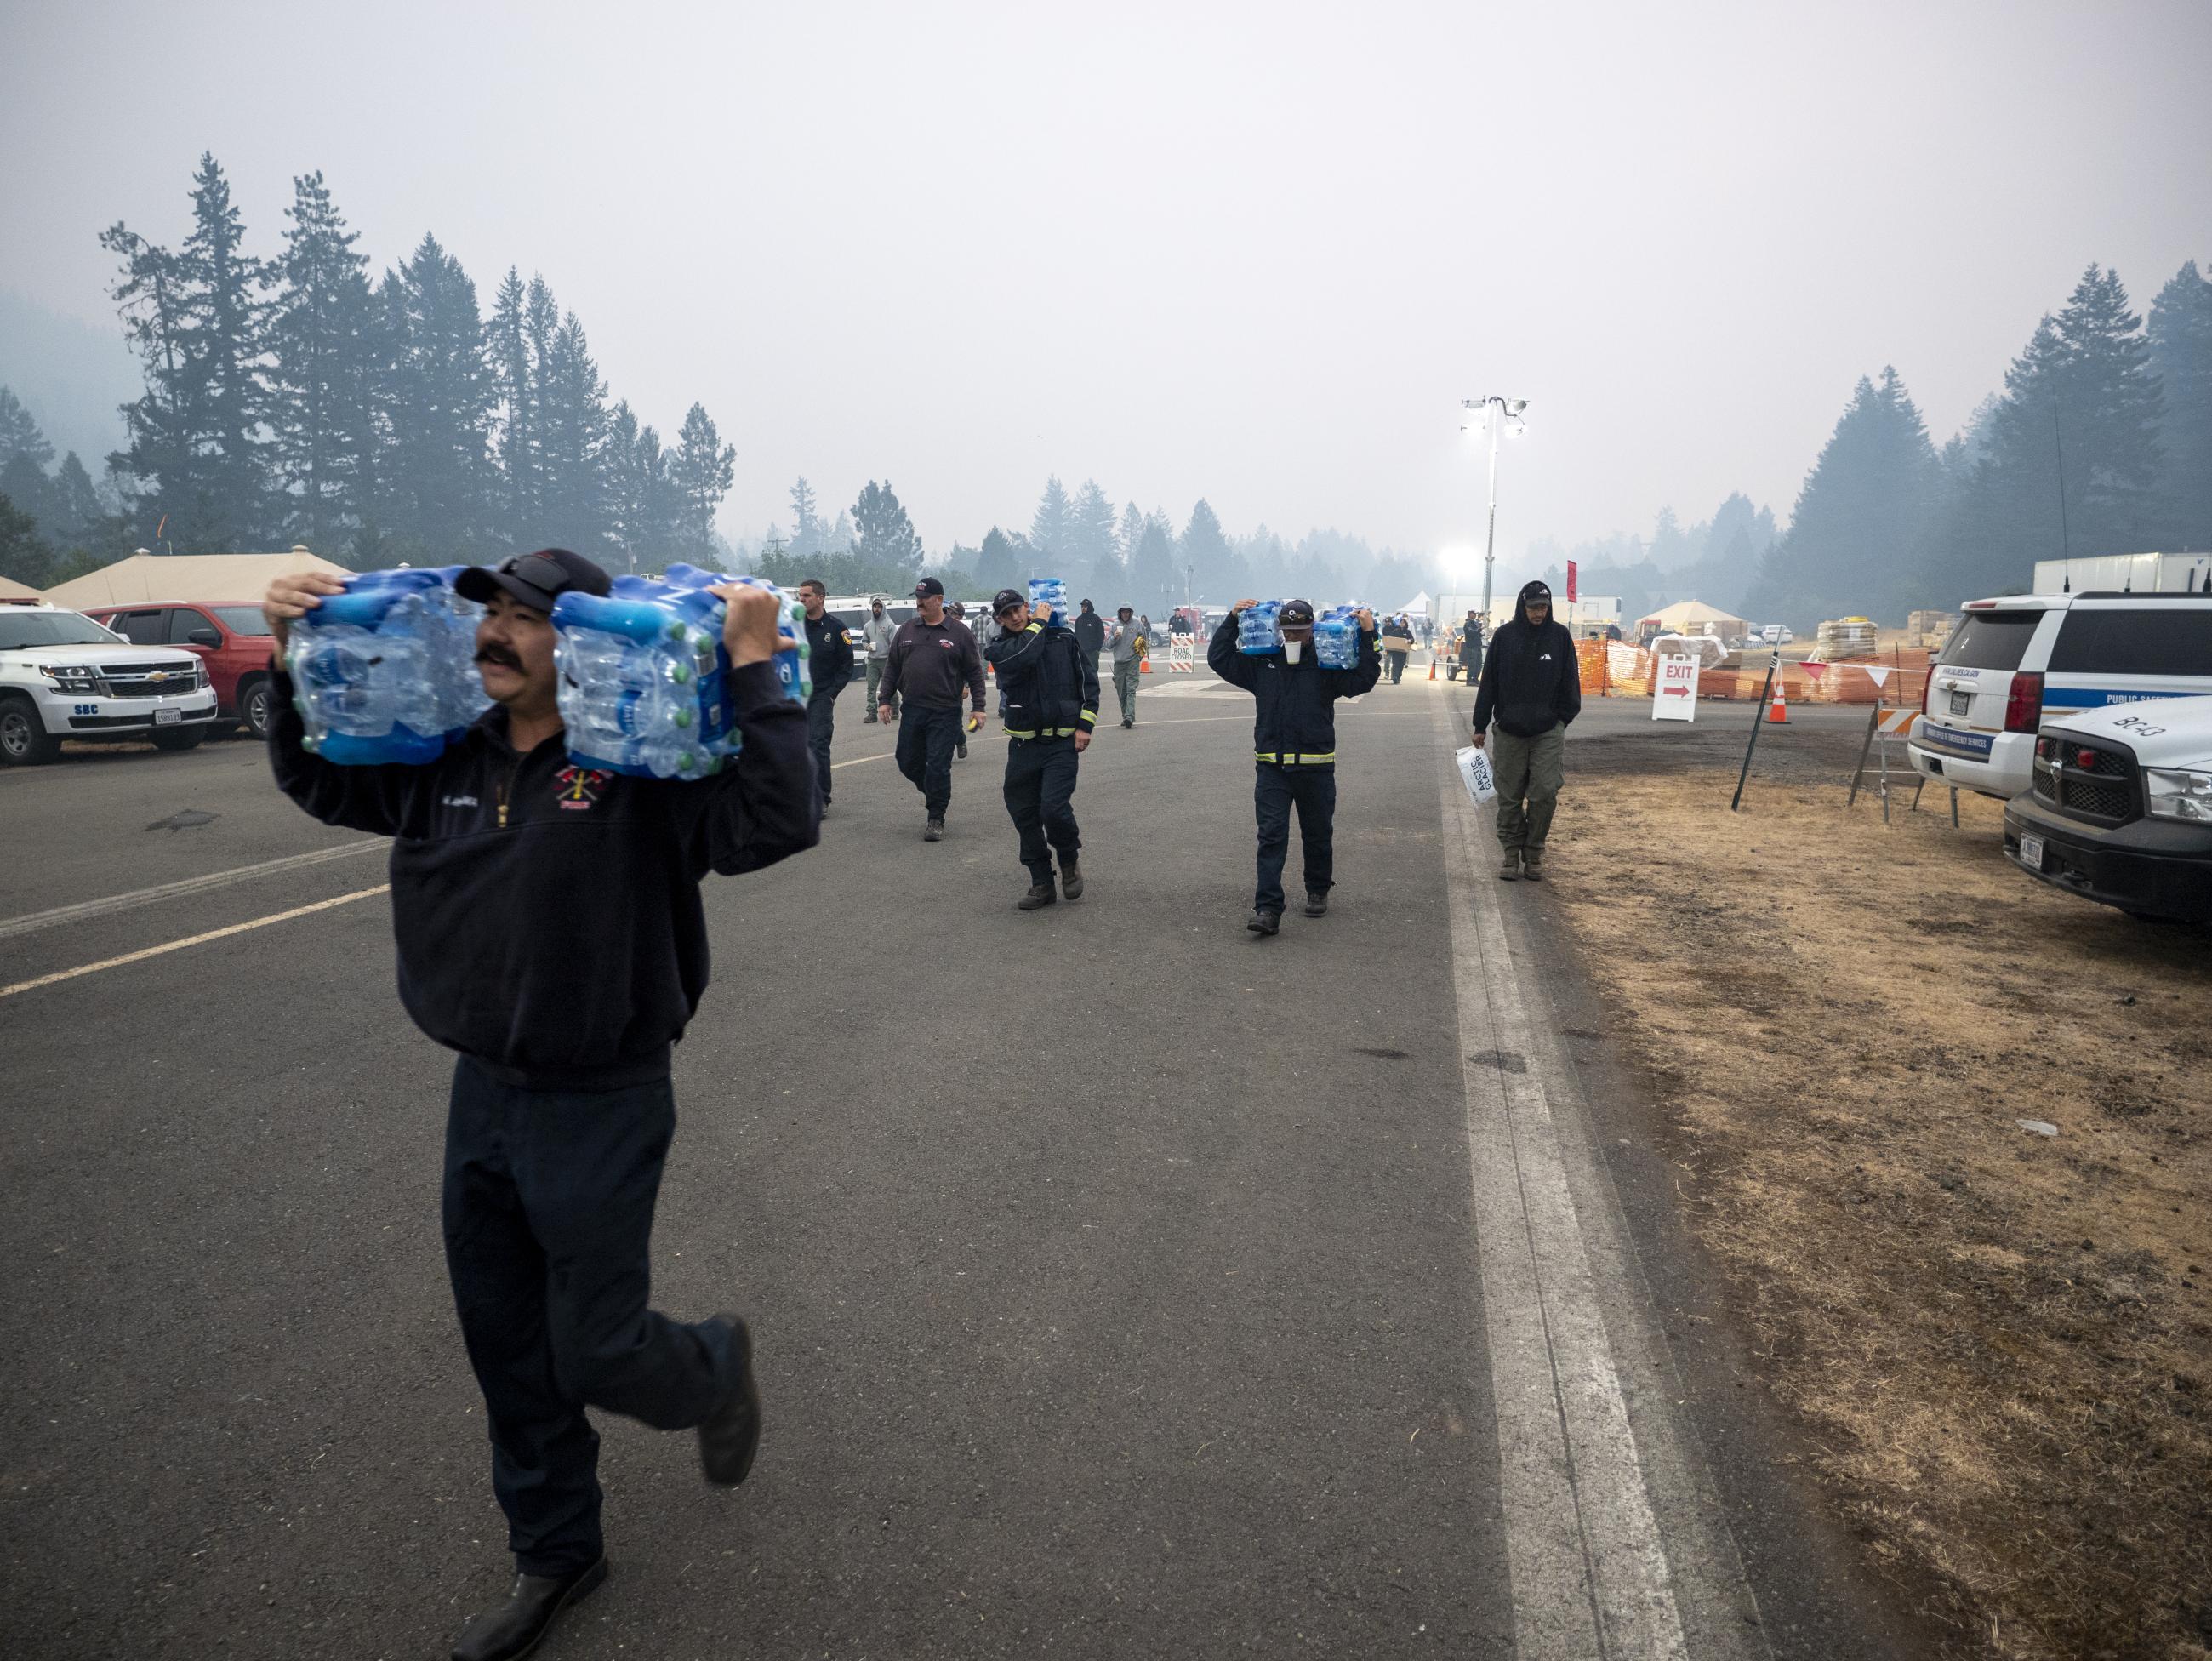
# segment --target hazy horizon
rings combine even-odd
[[[63,316],[113,328],[100,230],[119,219],[159,241],[183,238],[191,171],[204,149],[226,167],[255,252],[277,250],[294,176],[319,168],[380,274],[433,232],[489,294],[510,264],[541,275],[583,322],[612,392],[669,434],[698,399],[738,448],[726,532],[788,523],[787,487],[804,473],[834,512],[871,478],[892,480],[931,550],[1025,523],[1048,472],[1182,518],[1203,495],[1233,533],[1331,526],[1412,553],[1471,549],[1481,538],[1482,455],[1456,429],[1457,399],[1495,390],[1532,400],[1500,473],[1500,567],[1534,542],[1643,531],[1667,504],[1689,523],[1740,489],[1782,520],[1857,379],[1895,363],[1941,441],[1957,429],[2090,262],[2118,268],[2137,311],[2186,259],[2212,263],[2211,8],[1708,8],[1663,17],[1623,7],[1538,16],[1398,6],[1346,25],[1314,7],[1116,8],[1098,24],[1015,8],[829,7],[755,17],[664,9],[612,25],[591,9],[381,9],[374,21],[222,3],[196,9],[17,10],[0,25],[0,131],[12,156],[0,286]]]

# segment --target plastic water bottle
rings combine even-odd
[[[780,635],[787,643],[778,650],[772,660],[786,698],[804,705],[811,696],[811,647],[805,632],[804,606],[795,593],[759,577],[711,573],[680,562],[669,568],[663,581],[672,589],[696,591],[709,587],[738,584],[765,589],[778,597]],[[726,605],[709,596],[703,596],[714,608],[714,627],[719,631]]]
[[[734,746],[722,741],[730,735],[722,680],[718,601],[696,589],[674,588],[643,579],[623,578],[607,597],[568,592],[556,602],[557,691],[570,758],[582,764],[633,776],[692,779],[714,773]]]
[[[1033,577],[1029,580],[1029,606],[1033,621],[1041,613],[1045,614],[1051,627],[1064,627],[1066,624],[1066,582],[1059,577]]]
[[[1351,669],[1358,666],[1359,649],[1359,628],[1355,608],[1347,605],[1330,609],[1317,620],[1314,633],[1317,663],[1325,669]]]
[[[347,579],[345,593],[326,598],[292,627],[286,653],[309,750],[337,764],[421,764],[433,760],[489,704],[473,669],[474,630],[482,609],[452,592],[449,573],[434,569],[367,572]]]
[[[1237,649],[1243,654],[1261,655],[1280,650],[1282,643],[1278,619],[1281,601],[1268,600],[1257,602],[1239,614]]]

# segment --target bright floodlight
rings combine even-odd
[[[1509,400],[1506,404],[1506,413],[1510,416],[1518,416],[1527,406],[1528,400],[1522,399]]]

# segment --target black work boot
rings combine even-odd
[[[1532,847],[1522,850],[1522,874],[1528,880],[1539,881],[1543,879],[1542,862],[1543,854],[1540,849]]]
[[[942,840],[945,830],[945,820],[941,818],[933,816],[927,818],[923,840],[933,843]]]
[[[1027,911],[1040,909],[1055,903],[1057,894],[1052,879],[1048,877],[1042,881],[1035,882],[1026,892],[1017,903],[1018,909]]]
[[[1328,906],[1327,893],[1310,891],[1305,897],[1304,915],[1310,918],[1316,918],[1326,915]]]
[[[1501,880],[1513,881],[1520,879],[1522,875],[1521,850],[1513,849],[1504,850],[1502,866],[1498,874]]]
[[[1060,878],[1064,897],[1072,901],[1079,897],[1084,891],[1085,883],[1079,862],[1074,857],[1062,857],[1060,867]]]
[[[732,1328],[732,1343],[738,1360],[738,1378],[734,1389],[697,1428],[702,1470],[708,1483],[731,1488],[744,1482],[754,1460],[761,1434],[761,1401],[752,1367],[752,1350],[748,1327],[739,1317],[729,1314],[720,1317]]]
[[[604,1554],[587,1567],[558,1577],[518,1574],[505,1604],[470,1620],[451,1650],[452,1661],[515,1661],[535,1649],[563,1609],[589,1595],[606,1579],[607,1564]]]
[[[1255,908],[1246,924],[1248,930],[1264,936],[1271,936],[1279,933],[1281,913],[1278,910]]]

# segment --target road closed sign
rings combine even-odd
[[[1688,655],[1661,655],[1655,662],[1653,719],[1694,721],[1700,660]]]

